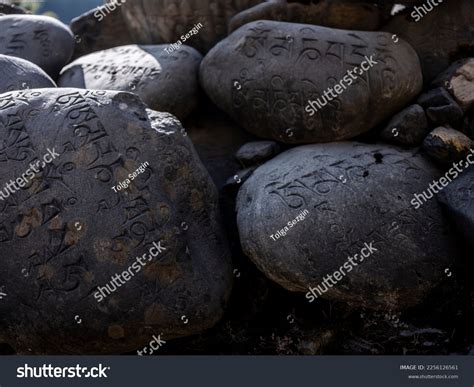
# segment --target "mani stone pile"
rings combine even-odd
[[[22,8],[0,5],[0,248],[0,341],[19,354],[133,354],[159,333],[171,348],[175,339],[201,334],[201,341],[188,341],[188,346],[206,346],[217,341],[225,353],[237,330],[248,339],[246,324],[262,310],[279,310],[271,293],[291,301],[308,315],[332,302],[341,305],[339,319],[368,312],[420,315],[440,291],[445,297],[440,310],[457,294],[469,295],[472,290],[461,278],[471,268],[474,226],[474,164],[474,58],[468,57],[474,48],[474,4],[469,0],[447,0],[415,22],[410,14],[421,1],[395,1],[344,0],[302,1],[220,0],[129,0],[112,10],[104,3],[100,21],[95,8],[73,20],[69,27],[51,17],[29,15]],[[311,320],[311,335],[300,319],[295,335],[311,336],[312,346],[302,344],[294,353],[321,353],[336,328],[323,334],[323,317]],[[328,286],[327,278],[345,266],[347,259],[369,244],[377,251]],[[133,265],[157,243],[164,249],[137,270]],[[327,291],[318,293],[316,304],[305,301],[305,292],[325,282]],[[113,282],[116,289],[98,302],[93,294]],[[307,105],[324,97],[328,102],[311,113]],[[458,267],[456,287],[446,271]],[[46,164],[43,157],[51,150],[60,155]],[[260,337],[273,334],[267,320]],[[344,353],[349,344],[336,347],[336,353]],[[242,354],[259,352],[250,345]]]

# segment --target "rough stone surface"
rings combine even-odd
[[[245,166],[253,165],[267,160],[271,158],[280,152],[280,147],[277,142],[271,141],[255,141],[244,144],[236,153],[236,158]]]
[[[22,58],[34,63],[40,67],[54,79],[56,78],[60,70],[70,59],[72,55],[74,47],[74,39],[69,28],[59,21],[51,17],[46,16],[26,15],[7,15],[5,16],[0,16],[0,54],[3,54]]]
[[[392,119],[386,127],[381,133],[381,138],[391,143],[412,146],[420,145],[428,132],[428,125],[425,113],[423,109],[420,105],[415,104],[405,109],[393,117]]]
[[[410,14],[414,11],[410,8],[405,11],[394,16],[384,29],[406,40],[417,52],[421,61],[425,82],[429,83],[440,73],[448,67],[452,61],[464,57],[466,53],[474,48],[474,25],[472,21],[474,17],[474,2],[470,0],[444,0],[436,9],[430,12],[417,22]]]
[[[367,145],[356,143],[306,145],[288,150],[257,169],[239,191],[237,206],[237,220],[243,250],[268,277],[290,291],[307,292],[309,287],[320,285],[327,275],[332,274],[367,243],[378,249],[350,272],[338,283],[323,294],[324,298],[342,301],[354,306],[390,310],[400,309],[419,304],[428,293],[446,277],[444,271],[456,256],[455,244],[442,216],[442,212],[436,200],[429,201],[416,211],[410,203],[415,193],[423,192],[433,180],[440,176],[440,172],[420,155],[384,145]],[[274,240],[270,236],[282,229],[306,209],[309,213],[288,231],[286,235]]]
[[[140,349],[149,344],[153,334],[161,334],[164,340],[197,333],[213,325],[221,316],[231,285],[231,271],[227,246],[217,220],[217,192],[187,137],[182,135],[182,127],[171,114],[151,111],[132,93],[70,89],[38,89],[0,95],[1,141],[4,145],[1,155],[0,180],[3,184],[25,173],[31,162],[43,157],[48,148],[60,154],[21,189],[0,201],[2,220],[0,227],[0,282],[8,295],[0,304],[0,330],[2,338],[20,353],[49,353],[90,354],[121,353]],[[102,302],[98,302],[94,293],[111,281],[111,277],[126,270],[138,256],[148,253],[153,241],[160,241],[166,249]],[[150,164],[125,190],[116,193],[112,189],[145,162]],[[182,315],[188,316],[189,324],[183,324]]]
[[[0,93],[16,90],[54,87],[56,86],[53,80],[38,66],[28,61],[19,58],[3,55],[0,54],[0,67],[2,70],[0,77]]]
[[[383,33],[346,31],[308,25],[267,21],[260,21],[246,24],[214,47],[201,63],[200,76],[201,84],[214,103],[230,115],[248,131],[260,137],[291,143],[326,142],[350,138],[365,132],[397,112],[421,90],[422,82],[418,58],[412,48],[402,41],[394,43],[389,34]],[[316,100],[329,88],[342,81],[348,70],[352,70],[371,55],[378,62],[367,72],[359,76],[339,97],[312,116],[306,109],[309,100]]]
[[[446,90],[442,87],[438,87],[423,94],[418,98],[418,102],[422,107],[426,109],[426,114],[431,124],[440,126],[449,124],[457,127],[463,123],[464,111],[461,108]]]
[[[433,83],[434,85],[443,86],[447,88],[465,112],[471,110],[474,105],[474,58],[468,58],[454,63],[445,71],[437,77]]]
[[[439,200],[447,206],[449,214],[455,221],[459,231],[463,236],[465,241],[474,249],[474,167],[472,166],[459,177],[452,182],[439,194]],[[474,162],[474,155],[470,157]]]
[[[198,69],[202,56],[194,49],[188,46],[181,45],[180,49],[169,54],[164,50],[168,45],[145,46],[129,45],[98,52],[80,58],[70,64],[63,69],[58,84],[62,87],[73,87],[91,89],[99,89],[135,92],[151,109],[171,113],[183,120],[197,105],[198,97]]]
[[[470,149],[474,148],[474,142],[464,134],[451,128],[439,127],[434,130],[427,136],[423,142],[423,148],[430,157],[439,162],[445,164],[451,164],[466,157],[469,153]]]

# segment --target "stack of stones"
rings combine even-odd
[[[146,346],[154,333],[167,340],[160,354],[226,353],[251,354],[432,354],[468,352],[474,340],[463,328],[472,324],[473,288],[466,280],[472,268],[474,221],[474,128],[474,30],[474,4],[469,0],[446,0],[436,8],[422,1],[362,0],[284,1],[236,0],[142,0],[113,5],[107,3],[73,20],[69,27],[50,17],[25,14],[20,8],[2,6],[0,20],[0,126],[1,242],[0,288],[6,295],[0,302],[0,340],[6,352],[44,354],[128,354]],[[133,271],[133,263],[159,241],[165,250],[118,286],[116,291],[97,303],[94,293],[122,273]],[[25,172],[51,148],[60,156],[30,175]],[[11,182],[23,176],[25,183],[13,191]],[[111,188],[128,181],[119,193]]]

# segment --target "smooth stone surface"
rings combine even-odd
[[[472,140],[464,134],[451,128],[440,127],[430,132],[423,142],[423,148],[429,156],[438,162],[444,164],[451,164],[464,158],[469,154],[470,149],[474,149],[474,141]]]
[[[468,170],[464,171],[459,177],[452,182],[440,193],[439,197],[440,201],[446,205],[450,215],[454,220],[459,230],[467,244],[474,248],[474,166],[471,166]],[[474,155],[470,157],[474,162]]]
[[[19,58],[3,55],[0,54],[0,67],[3,71],[0,75],[0,93],[16,90],[56,87],[54,81],[38,66],[28,61]]]
[[[164,50],[168,45],[142,46],[128,45],[94,53],[80,58],[71,63],[62,70],[58,85],[62,87],[75,87],[79,88],[126,91],[135,93],[153,110],[169,112],[175,115],[180,119],[184,119],[197,105],[199,88],[198,83],[198,69],[202,57],[200,53],[191,47],[182,45],[180,49],[169,54]]]
[[[0,282],[8,295],[0,304],[0,330],[2,338],[19,353],[40,354],[120,354],[144,348],[159,333],[164,340],[198,333],[214,325],[220,318],[231,288],[232,273],[228,248],[218,220],[217,191],[179,122],[172,115],[149,110],[138,97],[130,93],[73,89],[38,89],[0,95],[0,121],[4,125],[0,140],[7,147],[0,154],[0,186],[26,172],[30,163],[53,149],[59,156],[22,189],[0,201],[2,220],[0,227]],[[135,262],[137,257],[149,252],[152,242],[160,242],[166,249],[100,303],[94,293]],[[145,162],[150,164],[126,189],[116,192],[112,189]],[[189,319],[188,324],[183,324],[183,314]]]
[[[384,7],[379,4],[366,2],[358,2],[347,0],[324,0],[316,2],[306,3],[279,1],[270,1],[264,2],[242,12],[232,18],[230,22],[229,30],[233,31],[245,24],[259,20],[270,20],[290,22],[294,23],[313,24],[322,26],[342,29],[361,30],[376,30],[379,28],[384,15]]]
[[[386,141],[391,143],[403,145],[414,146],[420,145],[430,129],[428,129],[428,124],[424,110],[420,105],[415,104],[405,109],[393,117],[385,129],[381,132],[380,137]]]
[[[435,200],[428,201],[416,211],[410,202],[414,194],[423,192],[441,173],[425,159],[414,152],[403,151],[391,146],[347,143],[306,145],[288,150],[258,168],[244,184],[238,194],[237,219],[242,247],[245,252],[265,275],[288,290],[298,292],[308,292],[308,287],[320,285],[326,276],[332,274],[367,243],[378,249],[332,287],[321,297],[344,302],[352,306],[388,310],[402,309],[419,304],[445,277],[444,269],[450,266],[457,255],[456,245],[446,226],[441,209]],[[309,213],[281,237],[274,240],[270,237],[305,210]]]
[[[421,90],[422,82],[418,58],[412,48],[402,41],[394,43],[390,34],[374,32],[358,32],[325,28],[316,26],[267,21],[258,21],[243,26],[213,48],[201,62],[200,83],[213,102],[232,117],[248,131],[260,137],[291,143],[327,142],[351,138],[367,131],[402,108]],[[348,70],[352,70],[372,54],[377,62],[368,72],[361,75],[339,95],[338,99],[328,104],[312,116],[306,109],[309,100],[314,100],[343,79]]]
[[[236,153],[236,157],[244,166],[248,166],[256,164],[267,160],[271,158],[280,152],[280,147],[277,142],[271,141],[255,141],[244,144]]]
[[[54,79],[58,76],[60,70],[71,58],[74,48],[74,39],[72,34],[68,27],[59,21],[51,17],[46,16],[26,15],[8,15],[4,16],[0,16],[0,54],[8,55],[25,59],[39,66]]]

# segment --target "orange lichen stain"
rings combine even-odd
[[[200,191],[194,189],[191,191],[190,202],[191,208],[194,210],[199,210],[203,208],[204,204],[203,195]]]
[[[40,226],[41,226],[43,219],[41,212],[37,209],[33,208],[28,215],[24,215],[19,225],[16,225],[15,232],[19,237],[23,237],[29,234],[31,230]]]
[[[53,266],[52,266],[48,264],[44,264],[44,265],[39,266],[38,271],[38,277],[42,279],[51,280],[54,276],[56,272]]]
[[[78,243],[80,239],[84,234],[85,227],[83,222],[82,222],[73,221],[68,223],[67,231],[64,237],[65,243],[70,246]],[[75,226],[76,223],[80,223],[81,227],[79,231]]]
[[[168,286],[172,284],[183,276],[183,271],[179,264],[175,263],[176,264],[164,265],[160,265],[158,264],[150,266],[145,269],[144,274],[146,278],[151,280],[158,279],[160,284],[164,287]]]
[[[83,277],[85,281],[85,282],[90,283],[92,283],[93,282],[95,277],[93,273],[91,272],[87,272],[85,273],[84,273]]]
[[[129,263],[130,253],[129,248],[121,242],[114,241],[101,239],[96,239],[94,242],[93,247],[96,257],[99,262],[105,262],[109,263],[112,262],[123,267]]]
[[[158,325],[164,321],[164,318],[166,313],[166,309],[164,309],[161,305],[157,304],[153,304],[145,310],[145,319],[144,323],[153,325],[154,324],[158,324]]]
[[[125,332],[123,328],[121,326],[117,325],[110,325],[108,328],[108,336],[113,339],[119,339],[124,337],[125,336]]]
[[[49,226],[48,228],[51,230],[61,230],[63,227],[63,222],[59,215],[57,215],[50,221]]]
[[[71,161],[77,166],[81,166],[82,165],[86,166],[91,164],[100,156],[99,154],[99,150],[95,147],[85,146],[78,149],[78,150],[73,153],[73,157]]]

